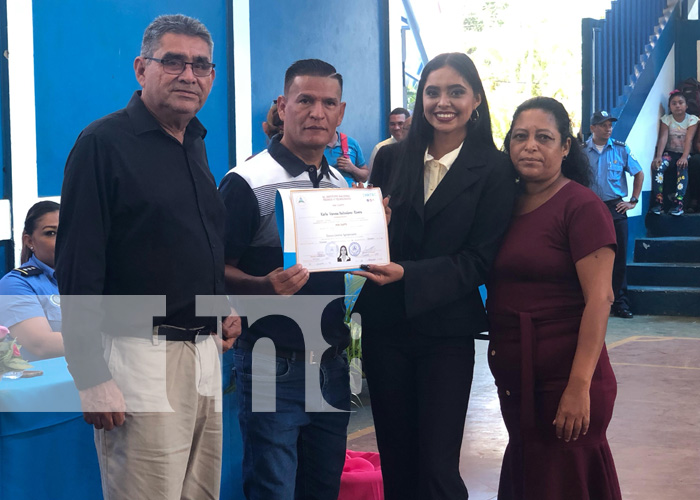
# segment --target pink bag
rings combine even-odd
[[[346,458],[341,479],[340,492],[337,500],[384,500],[380,460],[379,454],[374,452],[359,452],[350,450],[346,450]]]

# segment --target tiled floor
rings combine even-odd
[[[608,435],[625,500],[687,500],[700,499],[700,318],[638,317],[630,320],[611,318],[608,327],[607,344],[618,382],[618,394],[613,418]],[[478,340],[475,373],[461,456],[461,472],[473,500],[490,500],[496,498],[501,458],[508,439],[501,417],[493,380],[486,363],[486,343]],[[366,390],[361,399],[364,404],[351,418],[348,447],[355,450],[377,451]]]

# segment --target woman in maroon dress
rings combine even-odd
[[[522,499],[543,500],[612,500],[621,498],[615,467],[605,433],[611,418],[616,394],[616,382],[604,343],[608,317],[613,298],[611,280],[616,238],[610,214],[598,197],[587,188],[590,173],[587,160],[571,131],[568,114],[559,102],[551,98],[537,97],[522,103],[516,111],[504,145],[520,177],[521,193],[516,203],[513,220],[496,259],[489,279],[487,308],[490,320],[489,363],[496,382],[503,416],[510,438],[504,457],[498,500]]]

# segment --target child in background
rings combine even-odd
[[[650,211],[654,214],[660,215],[663,211],[664,195],[663,191],[664,173],[675,176],[677,180],[674,204],[671,215],[679,216],[683,214],[683,200],[686,192],[688,180],[687,171],[690,152],[698,121],[698,116],[686,114],[687,106],[686,100],[679,90],[674,90],[670,93],[669,102],[669,108],[670,114],[664,115],[661,120],[655,156],[651,166],[652,170],[652,196]]]

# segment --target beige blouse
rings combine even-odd
[[[438,160],[428,153],[428,149],[426,149],[424,157],[424,203],[426,203],[446,174],[460,153],[463,143],[463,141],[456,149],[446,154]]]

